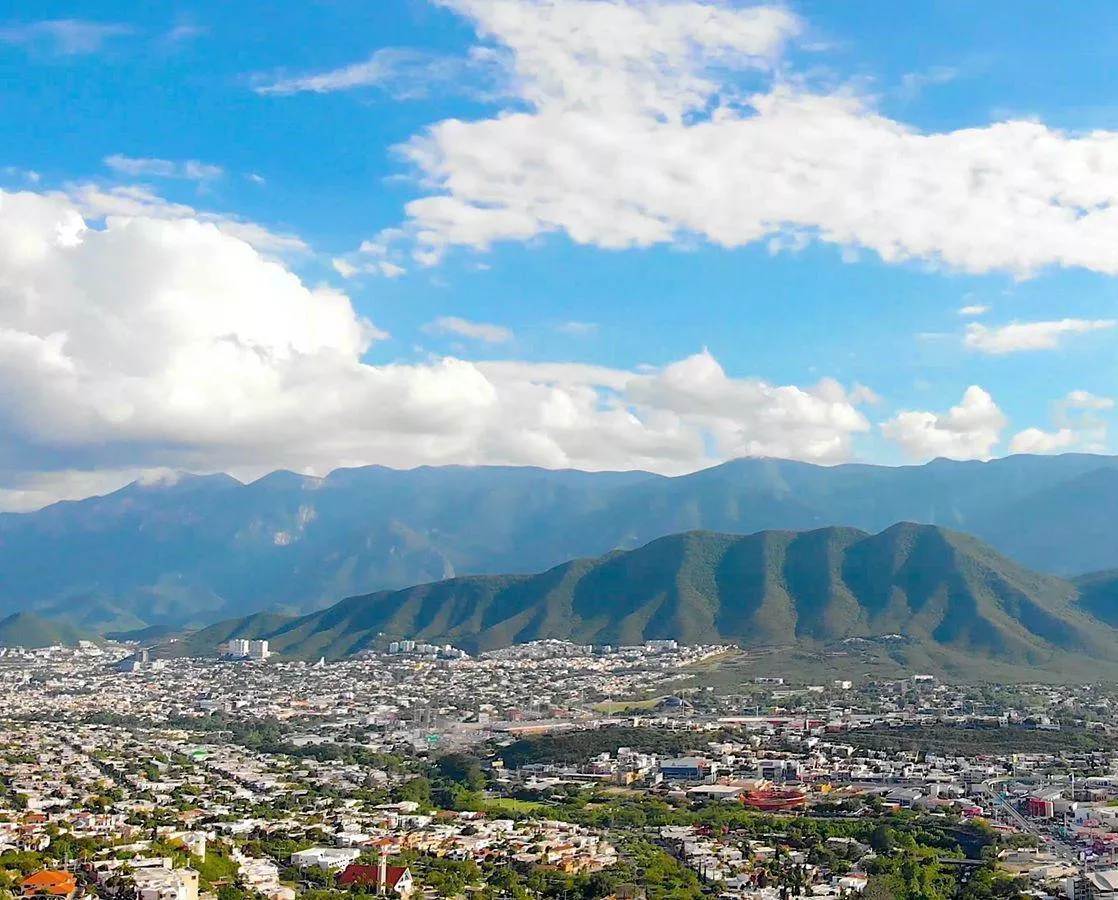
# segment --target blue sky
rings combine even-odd
[[[326,0],[258,6],[214,2],[134,3],[17,2],[0,21],[0,263],[17,275],[0,281],[0,328],[13,342],[5,377],[18,396],[0,409],[10,449],[0,456],[0,504],[19,509],[169,468],[226,469],[248,478],[277,465],[317,472],[345,464],[500,463],[684,471],[747,452],[827,462],[983,458],[1016,450],[1113,450],[1107,427],[1116,380],[1114,272],[1118,272],[1118,227],[1107,214],[1118,188],[1118,120],[1113,54],[1118,8],[1089,1],[1055,13],[1049,3],[924,0],[910,4],[803,2],[767,7],[712,0]],[[310,417],[316,438],[295,437],[306,409],[334,411]],[[85,224],[80,238],[62,240],[73,214]],[[230,362],[230,340],[248,355]]]

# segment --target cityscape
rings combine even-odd
[[[1018,0],[11,0],[0,4],[0,900],[1118,900],[1118,2]]]
[[[169,900],[322,897],[349,890],[406,897],[516,896],[788,898],[869,895],[1097,898],[1118,887],[1118,690],[1100,685],[961,685],[924,674],[886,683],[843,680],[813,686],[760,675],[731,693],[703,684],[703,663],[734,650],[661,641],[630,647],[598,647],[543,640],[481,655],[404,641],[388,650],[330,662],[281,661],[235,643],[210,659],[151,659],[146,650],[123,644],[7,650],[0,659],[3,735],[0,751],[0,866],[7,890],[24,897],[103,896]]]

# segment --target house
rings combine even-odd
[[[75,875],[68,872],[52,870],[43,870],[24,879],[21,886],[21,896],[27,898],[73,898],[77,891],[77,885]]]
[[[131,875],[136,886],[137,900],[199,900],[199,872],[191,868],[172,869],[155,866],[135,869]]]
[[[415,887],[410,870],[406,867],[388,866],[386,858],[382,856],[378,866],[367,866],[351,864],[338,876],[337,882],[338,886],[349,886],[372,887],[381,895],[394,895],[404,898],[410,897]]]

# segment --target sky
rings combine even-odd
[[[1118,389],[1118,104],[1118,6],[1086,0],[1058,10],[1039,0],[914,0],[903,9],[882,0],[755,5],[724,0],[277,0],[269,3],[16,0],[0,20],[0,510],[25,510],[183,471],[228,472],[247,480],[278,468],[318,474],[353,465],[493,464],[684,473],[743,455],[892,464],[1070,451],[1115,452],[1110,422]]]

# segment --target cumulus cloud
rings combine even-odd
[[[423,326],[425,333],[436,335],[452,335],[488,343],[503,343],[512,340],[514,336],[512,331],[507,327],[495,324],[474,322],[458,317],[441,317]]]
[[[989,354],[1004,354],[1022,351],[1031,351],[1057,348],[1064,336],[1109,329],[1118,324],[1115,320],[1087,320],[1067,318],[1060,320],[1009,324],[1004,326],[990,327],[977,323],[969,324],[963,341],[966,347]]]
[[[1114,405],[1114,399],[1096,395],[1084,390],[1072,390],[1065,399],[1065,405],[1071,410],[1103,411],[1112,409]]]
[[[983,305],[970,305],[959,308],[957,312],[960,317],[974,317],[983,315],[990,311],[990,307]]]
[[[419,262],[432,265],[450,247],[486,248],[498,241],[525,241],[554,232],[599,248],[627,248],[702,240],[729,249],[764,240],[778,250],[816,240],[842,247],[846,258],[867,249],[889,262],[923,260],[970,272],[1007,271],[1023,278],[1049,265],[1118,273],[1118,134],[1103,130],[1075,136],[1027,119],[943,132],[924,132],[884,115],[854,89],[815,90],[808,79],[787,75],[780,55],[805,25],[784,6],[743,7],[709,0],[437,0],[472,23],[489,58],[504,66],[508,99],[491,118],[441,120],[406,142],[400,151],[417,172],[425,193],[407,205],[407,228]],[[323,89],[366,77],[364,70],[271,86],[273,90]]]
[[[1054,431],[1047,432],[1041,429],[1033,427],[1016,433],[1010,441],[1010,453],[1043,454],[1057,452],[1075,445],[1079,440],[1079,436],[1071,428],[1064,428]]]
[[[920,411],[902,411],[881,426],[881,432],[885,438],[898,444],[906,458],[917,462],[936,457],[958,459],[988,459],[999,442],[1007,420],[989,393],[973,384],[965,392],[960,404],[943,413]]]
[[[211,181],[222,177],[225,171],[219,166],[203,163],[197,160],[190,160],[179,162],[157,158],[140,158],[130,157],[120,154],[114,154],[104,158],[105,165],[116,172],[133,177],[178,178],[197,181]]]
[[[706,351],[667,366],[635,371],[571,364],[475,363],[449,357],[420,363],[373,364],[366,359],[384,333],[356,314],[347,296],[330,288],[310,288],[284,265],[212,222],[181,216],[111,214],[94,223],[66,194],[0,193],[0,383],[0,504],[24,507],[151,470],[231,471],[248,477],[278,467],[315,471],[374,462],[404,467],[424,463],[504,463],[593,469],[644,468],[677,474],[744,453],[831,462],[850,458],[853,439],[871,426],[858,408],[866,393],[827,379],[806,388],[730,377]]]
[[[107,188],[89,183],[74,185],[57,195],[73,204],[82,217],[99,220],[107,217],[152,218],[163,220],[180,219],[211,223],[223,232],[247,242],[260,251],[276,254],[292,254],[305,253],[311,248],[297,235],[274,231],[258,224],[231,216],[200,211],[188,205],[169,202],[146,187],[133,185],[118,185]]]
[[[1010,452],[1040,454],[1060,452],[1074,447],[1093,452],[1105,451],[1108,426],[1108,422],[1102,414],[1113,408],[1114,400],[1082,390],[1074,390],[1051,405],[1053,428],[1047,431],[1035,426],[1016,433],[1010,441]]]

